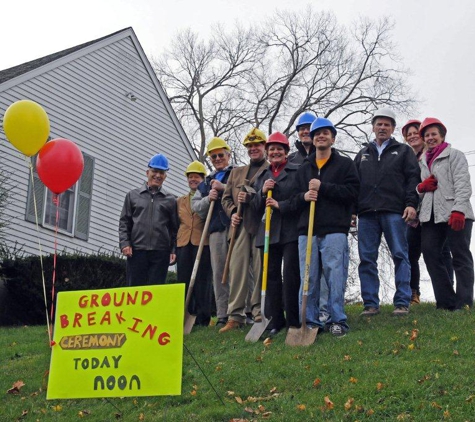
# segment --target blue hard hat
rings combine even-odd
[[[304,112],[306,113],[301,114],[298,119],[296,125],[296,130],[298,131],[300,126],[304,125],[309,124],[311,125],[315,120],[317,118],[313,113],[309,112]]]
[[[150,160],[148,164],[148,167],[154,169],[160,170],[167,171],[169,170],[169,166],[168,159],[162,154],[155,154]]]
[[[328,119],[320,117],[317,117],[311,125],[310,132],[310,136],[312,139],[316,130],[323,128],[329,128],[333,134],[333,136],[336,136],[337,132],[337,131],[332,122]]]

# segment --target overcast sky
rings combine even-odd
[[[101,37],[130,26],[134,29],[147,55],[156,56],[168,46],[177,29],[189,27],[205,36],[217,22],[232,25],[237,20],[258,25],[277,8],[305,11],[305,7],[310,4],[317,10],[332,10],[340,23],[350,24],[359,15],[374,18],[392,16],[396,24],[393,39],[405,65],[413,72],[409,80],[422,103],[417,116],[401,116],[399,128],[408,117],[422,118],[428,116],[439,117],[448,127],[447,141],[465,152],[475,149],[471,123],[475,115],[475,56],[474,52],[475,36],[475,2],[471,0],[454,0],[450,2],[438,0],[315,0],[310,3],[304,0],[123,0],[84,0],[75,3],[56,0],[26,0],[17,2],[9,1],[2,7],[0,69],[4,69]],[[475,154],[467,158],[475,165]]]

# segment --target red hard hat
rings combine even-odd
[[[406,138],[408,129],[409,129],[409,126],[416,126],[420,127],[421,123],[422,122],[416,119],[411,119],[402,127],[401,131],[404,138]]]
[[[419,133],[422,138],[424,137],[424,133],[426,128],[432,125],[437,125],[441,126],[447,133],[447,129],[445,126],[439,119],[431,117],[428,117],[423,120],[419,129]]]
[[[268,148],[269,144],[279,144],[283,145],[288,151],[290,148],[290,146],[288,138],[282,133],[280,132],[273,132],[269,137],[266,142],[266,149]]]

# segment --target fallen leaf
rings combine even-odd
[[[235,392],[233,391],[227,391],[227,394],[230,396],[234,396]]]
[[[417,325],[418,320],[417,322],[417,320],[413,320],[413,325]]]
[[[356,404],[355,409],[358,413],[363,413],[364,411],[364,407],[361,405],[357,405]]]
[[[363,344],[364,343],[360,340],[357,341],[359,342],[357,342],[359,346],[362,346]]]
[[[193,396],[196,396],[197,395],[197,391],[195,390],[193,390],[189,393]]]
[[[318,378],[316,378],[313,383],[313,387],[315,387],[315,388],[320,386],[321,382],[322,381]]]
[[[145,419],[144,413],[140,413],[139,416],[138,420],[140,421],[144,421]]]
[[[421,384],[427,380],[431,379],[431,376],[429,375],[424,375],[424,377],[422,379],[418,380],[418,383]]]
[[[458,341],[459,338],[456,336],[454,336],[449,339],[454,342],[457,341]]]
[[[374,410],[373,409],[369,409],[366,413],[367,416],[370,416],[374,414]]]
[[[356,384],[358,381],[355,377],[350,377],[349,382],[352,383]]]
[[[272,394],[273,393],[277,391],[277,387],[273,387],[269,392]]]
[[[302,411],[306,410],[306,406],[304,404],[300,404],[298,405],[297,406],[297,410]]]
[[[458,350],[454,350],[453,353],[455,356],[458,356],[459,354]]]
[[[18,394],[20,393],[20,389],[25,385],[23,381],[21,380],[17,380],[19,381],[14,382],[11,389],[7,390],[8,395],[9,394]]]
[[[272,415],[272,412],[269,411],[262,414],[262,416],[263,419],[267,419],[271,417],[270,416]]]
[[[384,384],[380,382],[378,382],[376,386],[378,391],[382,390],[384,388]]]
[[[416,347],[415,346],[414,344],[409,344],[407,348],[409,349],[407,350],[412,350]]]
[[[442,406],[437,403],[438,402],[433,401],[431,404],[431,405],[433,408],[442,409]]]
[[[266,338],[263,342],[263,344],[266,346],[270,346],[268,345],[272,344],[272,339],[270,337]]]
[[[243,400],[238,396],[236,396],[235,399],[237,403],[242,404],[243,404]]]
[[[55,405],[57,406],[52,406],[53,411],[58,412],[60,412],[62,410],[62,406],[60,405]]]
[[[446,419],[450,418],[451,415],[450,414],[449,410],[445,410],[443,414],[444,419]]]
[[[475,397],[475,395],[471,395],[464,401],[471,402]]]
[[[330,400],[329,396],[325,396],[324,399],[325,405],[327,409],[328,410],[332,410],[334,407],[334,403]]]
[[[410,341],[415,341],[417,339],[419,331],[418,329],[413,329],[411,334]]]
[[[249,407],[245,407],[244,411],[245,411],[252,414],[254,413],[254,410],[253,409]]]
[[[259,405],[258,408],[259,411],[261,412],[265,412],[265,407],[263,405]]]
[[[345,355],[344,357],[344,361],[350,361],[351,360],[351,356],[349,355]]]
[[[353,398],[349,398],[345,404],[344,407],[346,411],[350,410],[354,402],[354,399]]]
[[[23,410],[21,415],[17,418],[17,421],[22,419],[25,418],[28,414],[28,410]]]
[[[231,422],[249,422],[249,420],[247,419],[238,418],[234,418],[229,421]]]

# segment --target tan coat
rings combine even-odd
[[[190,193],[177,199],[177,208],[179,223],[179,227],[177,237],[177,247],[182,247],[191,242],[193,245],[198,246],[200,242],[205,222],[197,213],[192,212],[190,201]],[[208,236],[206,237],[204,245],[208,245],[209,241]]]
[[[222,205],[226,214],[229,218],[237,211],[238,203],[238,195],[247,177],[251,165],[246,166],[236,167],[230,173],[222,199]],[[243,225],[247,233],[254,235],[256,234],[260,223],[260,216],[258,216],[252,210],[248,204],[243,206]],[[250,186],[252,187],[260,174],[263,171],[270,165],[266,160],[256,173],[256,174],[250,182]]]

